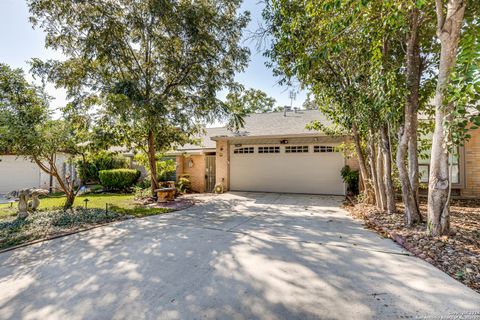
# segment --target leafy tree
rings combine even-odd
[[[42,89],[31,84],[26,81],[22,69],[12,69],[4,64],[0,64],[0,145],[7,147],[8,151],[35,162],[41,170],[54,177],[61,189],[66,194],[66,201],[64,207],[68,208],[72,206],[78,190],[75,190],[76,181],[74,177],[67,175],[64,180],[61,174],[61,168],[58,168],[56,157],[59,153],[67,153],[72,157],[83,154],[86,150],[85,144],[88,134],[84,122],[78,117],[68,116],[58,120],[51,120],[48,109],[48,102]]]
[[[303,109],[308,110],[318,110],[319,108],[318,106],[315,102],[310,95],[308,95],[306,100],[304,101],[303,106],[302,104]]]
[[[371,39],[371,34],[366,33],[367,28],[363,25],[366,8],[361,2],[322,1],[321,5],[316,1],[296,2],[277,0],[270,1],[264,13],[267,24],[267,30],[273,37],[272,47],[265,54],[273,61],[274,73],[283,77],[283,83],[288,83],[292,77],[297,77],[301,84],[310,88],[315,97],[315,102],[321,111],[339,127],[352,135],[359,162],[363,185],[370,200],[373,189],[378,205],[383,207],[380,203],[377,174],[375,168],[375,148],[369,147],[370,167],[366,158],[365,141],[373,141],[376,130],[384,119],[380,103],[373,103],[377,97],[372,92],[371,70],[374,66],[372,62],[372,48],[375,44]]]
[[[475,1],[451,0],[447,1],[436,0],[437,33],[441,46],[440,57],[438,69],[438,79],[433,103],[435,108],[435,125],[432,143],[428,199],[428,215],[427,232],[434,236],[448,234],[450,225],[449,210],[450,193],[451,185],[448,161],[449,155],[449,148],[452,140],[458,142],[468,137],[465,129],[468,124],[468,120],[466,106],[472,101],[471,96],[478,97],[478,83],[474,83],[478,69],[478,36],[480,29],[478,22],[478,14],[480,10],[480,4]],[[459,44],[461,44],[459,59],[460,68],[456,67]],[[471,115],[470,119],[476,124],[480,124],[477,117]],[[463,68],[464,74],[454,72]],[[447,124],[452,121],[451,127]],[[463,37],[464,42],[460,42]]]
[[[236,86],[233,80],[235,72],[243,70],[247,63],[249,50],[238,45],[243,31],[249,19],[249,13],[237,14],[241,0],[206,1],[124,0],[67,1],[57,0],[28,0],[32,24],[45,30],[47,47],[60,50],[68,58],[64,61],[50,61],[44,69],[49,71],[50,79],[67,88],[71,95],[86,91],[98,97],[107,116],[114,117],[111,121],[118,126],[123,139],[137,146],[146,146],[151,173],[152,195],[158,186],[155,154],[175,144],[179,131],[188,138],[198,131],[198,124],[220,118],[227,118],[231,113],[227,105],[217,99],[217,92],[225,88],[230,89]],[[104,130],[107,136],[112,133]]]
[[[243,86],[227,94],[225,103],[226,107],[237,115],[237,117],[232,117],[227,124],[227,127],[237,130],[244,125],[243,118],[249,114],[271,112],[276,111],[275,105],[277,100],[268,96],[267,94],[260,90],[253,89],[243,90]]]

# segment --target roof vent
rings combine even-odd
[[[286,116],[286,113],[291,111],[291,107],[286,105],[284,107],[284,116]]]

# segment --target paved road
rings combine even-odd
[[[23,319],[272,319],[391,319],[460,313],[469,314],[468,319],[475,319],[474,312],[480,312],[480,296],[427,263],[408,255],[392,242],[364,229],[339,208],[341,198],[303,195],[288,195],[257,193],[236,193],[202,198],[203,202],[187,210],[166,215],[121,222],[75,235],[58,239],[0,255],[0,318]]]

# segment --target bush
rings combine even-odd
[[[168,181],[175,180],[176,170],[176,163],[175,159],[165,157],[161,154],[157,154],[156,157],[157,181]],[[150,166],[147,154],[143,153],[139,153],[135,155],[134,160],[138,165],[144,166],[147,172],[147,176],[144,180],[150,180]]]
[[[355,170],[353,170],[347,165],[341,169],[341,175],[343,180],[347,185],[347,191],[348,191],[354,194],[358,194],[359,192],[359,172]]]
[[[191,184],[190,177],[189,175],[183,175],[183,176],[179,178],[177,185],[178,190],[183,193],[190,192],[191,188]]]
[[[105,189],[110,190],[129,190],[135,185],[141,174],[139,170],[129,169],[114,169],[112,170],[103,170],[99,172],[100,182]]]
[[[126,158],[117,154],[109,152],[98,152],[100,153],[90,155],[86,157],[85,162],[81,159],[76,162],[76,168],[79,176],[82,181],[92,183],[96,183],[100,182],[99,175],[99,171],[115,169],[128,168],[128,162]]]

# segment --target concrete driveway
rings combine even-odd
[[[421,260],[410,256],[391,241],[362,228],[361,224],[353,220],[339,207],[342,198],[321,196],[254,193],[231,193],[218,196],[203,196],[203,202],[187,210],[165,215],[126,221],[6,253],[0,255],[0,318],[19,319],[297,319],[386,319],[464,315],[466,320],[480,318],[480,295]]]

